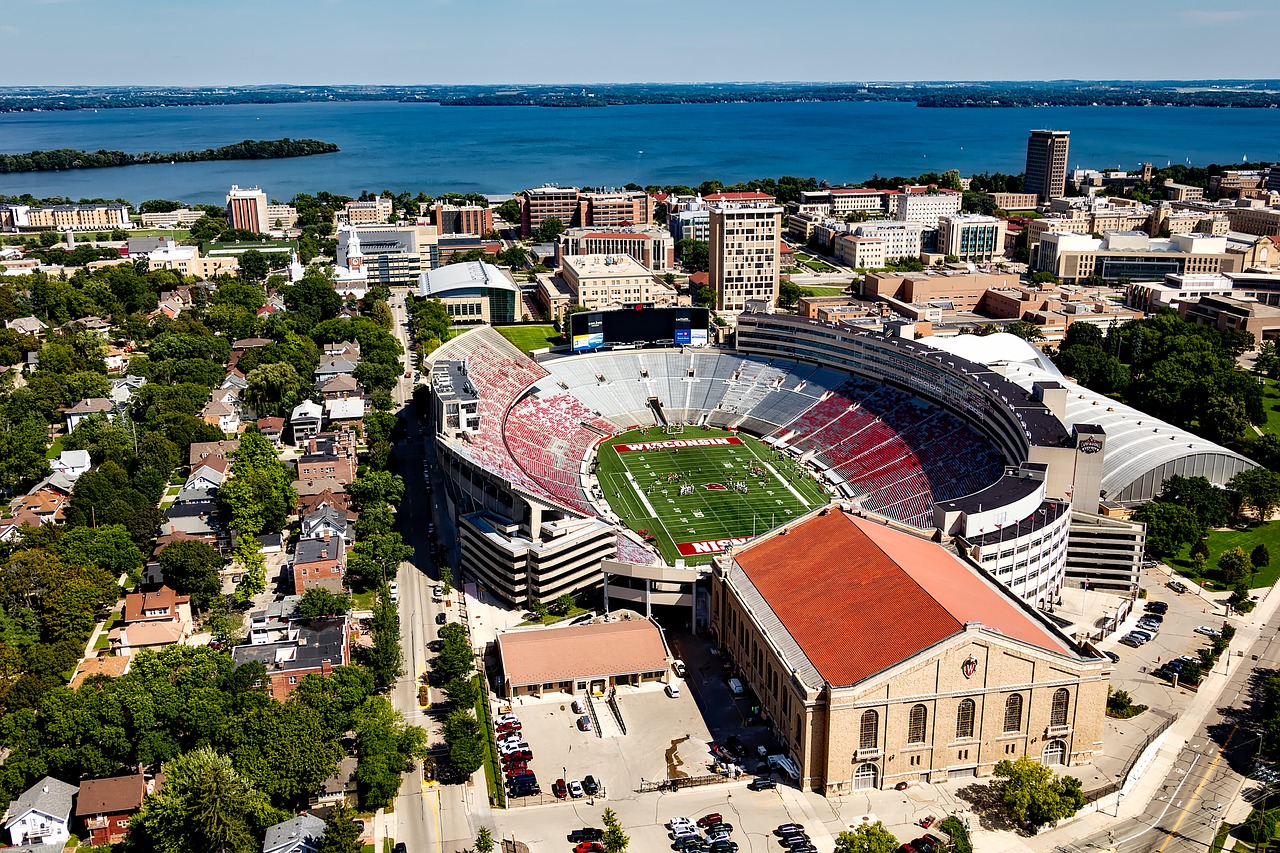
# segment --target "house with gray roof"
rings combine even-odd
[[[267,828],[263,844],[263,853],[315,853],[324,835],[326,826],[325,821],[313,815],[304,814]]]
[[[42,845],[52,850],[61,850],[69,837],[69,826],[74,799],[79,788],[51,777],[46,776],[25,791],[9,805],[5,818],[5,826],[13,845]]]

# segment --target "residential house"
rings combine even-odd
[[[78,788],[54,778],[45,776],[25,791],[9,805],[5,819],[5,826],[13,845],[41,845],[53,850],[61,850],[69,838],[71,811]]]
[[[348,360],[358,362],[361,355],[361,347],[357,340],[325,343],[323,349],[323,353],[326,358],[344,358]]]
[[[247,387],[247,380],[244,374],[236,368],[232,367],[227,374],[220,386],[222,388],[237,388],[243,390]]]
[[[340,761],[337,771],[322,783],[319,789],[309,802],[309,806],[314,809],[326,808],[345,803],[354,806],[357,789],[355,778],[357,758],[353,756],[346,756]]]
[[[121,621],[125,624],[174,621],[190,626],[192,622],[189,596],[181,595],[166,585],[162,585],[158,588],[145,592],[134,592],[126,595]]]
[[[304,480],[325,477],[332,477],[344,485],[349,484],[354,478],[358,465],[356,447],[353,434],[348,431],[339,434],[331,433],[323,433],[311,438],[307,445],[308,451],[297,460],[297,473],[299,478]]]
[[[362,420],[365,413],[365,401],[361,398],[351,398],[347,399],[331,399],[324,402],[327,423],[334,429],[349,428],[358,432],[362,430]]]
[[[335,667],[350,664],[349,626],[347,616],[337,618],[312,620],[306,622],[291,620],[276,630],[259,634],[260,642],[250,640],[232,650],[234,662],[238,665],[253,661],[261,662],[267,668],[268,694],[278,701],[284,701],[306,674],[330,675]]]
[[[263,844],[263,853],[316,853],[325,832],[326,824],[323,819],[309,814],[303,814],[289,820],[267,828]]]
[[[304,539],[299,541],[295,550],[293,569],[294,592],[298,595],[304,594],[307,589],[322,587],[338,594],[345,590],[345,547],[342,539],[338,537],[327,537],[320,539]]]
[[[129,821],[140,809],[148,790],[145,776],[140,773],[133,775],[81,781],[76,802],[75,816],[84,824],[88,843],[92,846],[97,846],[122,843],[128,833]]]
[[[28,494],[14,499],[10,504],[10,513],[15,523],[20,525],[26,523],[33,527],[38,527],[44,524],[61,523],[65,520],[65,508],[68,503],[75,484],[65,473],[54,472],[32,487]]]
[[[108,631],[109,646],[116,655],[129,656],[148,649],[156,650],[183,643],[190,635],[190,625],[184,625],[176,621],[162,622],[147,621],[130,625],[118,626]]]
[[[201,460],[211,457],[227,459],[238,449],[239,439],[222,439],[217,441],[205,442],[193,442],[189,448],[189,464],[194,468]]]
[[[247,643],[254,645],[260,645],[284,642],[292,636],[290,629],[293,624],[302,622],[299,611],[302,595],[286,595],[277,600],[268,602],[264,609],[250,612],[248,616],[248,628]]]
[[[232,346],[232,351],[242,351],[250,349],[263,347],[275,342],[272,339],[260,337],[251,337],[233,341]]]
[[[82,474],[89,470],[92,466],[89,452],[85,450],[62,451],[58,457],[50,460],[50,466],[53,471],[64,475],[73,482]]]
[[[111,323],[99,317],[91,316],[70,321],[64,327],[68,332],[90,332],[95,334],[103,340],[107,339],[112,328]]]
[[[110,678],[119,678],[128,672],[131,662],[131,657],[104,656],[86,658],[78,664],[69,686],[73,690],[77,690],[89,679],[98,676]]]
[[[199,488],[181,491],[177,500],[166,509],[161,524],[161,537],[181,533],[209,544],[221,551],[227,550],[231,545],[231,535],[222,519],[219,505],[212,491]]]
[[[224,403],[210,400],[201,412],[202,419],[207,423],[218,427],[224,434],[236,434],[240,426],[240,417],[237,409]]]
[[[128,403],[139,389],[145,385],[147,381],[145,377],[132,375],[112,379],[110,397],[113,404],[120,405]]]
[[[362,398],[366,396],[364,387],[352,376],[344,374],[335,376],[316,384],[316,389],[322,400],[341,400],[351,398]]]
[[[354,520],[354,513],[349,510],[350,504],[350,496],[341,491],[340,484],[337,491],[327,488],[321,490],[315,493],[299,496],[298,510],[299,514],[304,516],[322,508],[331,508],[346,512],[350,520]]]
[[[358,365],[358,361],[340,357],[336,358],[326,358],[321,361],[314,373],[313,377],[316,382],[322,382],[334,376],[346,374],[350,375]]]
[[[294,492],[299,495],[300,505],[309,499],[322,495],[326,492],[345,497],[345,485],[332,477],[319,477],[315,478],[296,480],[292,485]]]
[[[320,404],[310,400],[305,400],[297,405],[291,412],[290,421],[294,445],[300,445],[320,432],[323,416],[323,409]]]
[[[106,348],[106,353],[104,357],[104,363],[109,374],[119,374],[127,365],[129,358],[130,349],[116,345],[111,345]]]
[[[67,432],[71,432],[84,420],[94,415],[104,415],[109,418],[115,411],[115,407],[111,400],[104,398],[87,398],[80,401],[64,412]]]
[[[192,469],[184,485],[184,490],[202,490],[215,491],[223,486],[227,477],[230,460],[225,457],[210,456],[193,465]]]
[[[5,322],[5,327],[20,334],[35,336],[41,338],[45,336],[48,330],[48,325],[34,316],[27,316]]]
[[[325,506],[301,517],[300,539],[324,539],[332,536],[343,540],[347,548],[354,544],[354,525],[349,521],[347,511]]]
[[[285,419],[281,417],[266,417],[258,419],[257,424],[260,432],[274,444],[278,449],[282,446],[285,423]]]

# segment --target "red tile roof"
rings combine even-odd
[[[1006,635],[1058,653],[1069,654],[1069,647],[966,565],[938,545],[877,523],[835,511],[804,521],[784,534],[774,535],[735,554],[737,562],[823,678],[836,687],[855,684],[963,631],[967,622],[977,622]]]
[[[696,286],[709,285],[709,274],[705,272],[695,272],[689,276],[689,281],[691,285]]]

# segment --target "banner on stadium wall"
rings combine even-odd
[[[614,450],[620,453],[640,451],[677,449],[687,447],[710,447],[736,445],[742,444],[741,439],[735,436],[719,437],[692,439],[684,439],[628,444],[614,444]]]
[[[683,556],[695,556],[721,553],[729,548],[748,543],[754,537],[736,537],[730,538],[681,543],[676,544],[678,552]]]

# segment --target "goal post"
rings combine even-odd
[[[683,433],[684,429],[684,424],[669,424],[664,427],[664,433],[668,435],[678,435]]]

